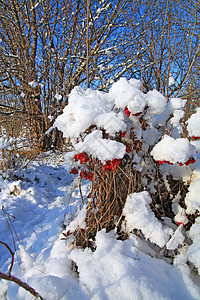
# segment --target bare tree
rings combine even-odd
[[[0,52],[0,79],[1,83],[0,92],[7,95],[7,99],[10,99],[11,95],[15,96],[17,105],[26,115],[35,140],[39,140],[42,135],[48,128],[50,123],[48,117],[49,115],[55,117],[67,101],[67,96],[73,87],[80,84],[86,85],[86,80],[91,85],[98,87],[105,88],[109,85],[108,81],[114,71],[120,68],[119,58],[124,42],[120,36],[121,28],[125,26],[121,13],[129,2],[128,0],[122,2],[118,0],[112,2],[104,1],[92,1],[87,3],[83,0],[72,1],[66,0],[49,1],[45,0],[38,1],[14,0],[10,1],[2,0],[0,4],[0,37],[1,41]]]
[[[166,1],[146,0],[135,1],[129,0],[98,1],[94,0],[30,0],[0,0],[0,84],[1,104],[11,107],[10,112],[16,111],[16,115],[25,118],[35,140],[42,147],[46,145],[40,143],[45,132],[67,103],[68,95],[74,86],[79,85],[104,90],[108,90],[112,82],[123,76],[129,78],[134,77],[142,80],[144,90],[155,88],[165,94],[166,98],[180,94],[182,90],[196,98],[194,91],[199,89],[197,81],[199,77],[199,0],[181,1],[170,0]],[[170,75],[175,79],[174,84],[169,84]]]

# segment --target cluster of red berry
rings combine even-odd
[[[190,137],[194,140],[200,140],[200,137],[197,137],[193,135],[193,136]]]
[[[126,131],[122,132],[120,132],[121,137],[125,137],[126,133]]]
[[[119,165],[120,161],[119,159],[114,159],[111,161],[112,160],[107,160],[105,165],[103,165],[104,171],[111,170],[113,171],[116,170],[117,166]],[[77,154],[74,155],[74,159],[77,163],[80,159],[80,164],[82,164],[88,161],[89,159],[88,153],[84,152],[83,153]],[[91,182],[93,179],[93,172],[83,171],[79,173],[82,178],[89,179]],[[70,172],[72,174],[76,175],[78,174],[78,170],[77,168],[73,168]],[[124,133],[120,133],[124,136],[126,133],[127,132],[122,132]],[[100,161],[99,163],[101,164]]]
[[[128,108],[126,107],[125,107],[124,111],[127,116],[128,117],[129,117],[131,113],[130,112]]]
[[[197,161],[192,157],[186,162],[185,161],[185,165],[188,166],[189,164],[193,164]],[[184,164],[180,163],[178,164],[181,166]]]
[[[183,226],[187,225],[185,223],[181,222],[177,222],[177,226],[183,225]]]
[[[127,107],[125,107],[124,111],[127,116],[128,117],[129,117],[131,113]],[[133,116],[137,117],[141,115],[141,112],[133,114],[132,113]]]
[[[161,165],[164,163],[171,164],[169,165],[173,165],[174,164],[169,161],[163,160],[162,161],[158,161],[158,164]]]
[[[84,153],[75,154],[74,157],[75,162],[78,162],[80,159],[80,164],[82,164],[88,161],[89,161],[89,157],[87,153],[86,152],[82,152]],[[93,175],[94,174],[90,172],[82,171],[80,174],[81,177],[84,178],[88,179],[92,181]],[[78,174],[78,170],[77,168],[73,168],[70,172],[72,174],[76,175]]]
[[[87,179],[89,179],[91,182],[93,179],[93,173],[92,172],[82,171],[80,174],[81,177]]]
[[[78,169],[74,168],[69,172],[72,174],[77,175],[78,173]]]
[[[188,166],[190,164],[192,164],[196,162],[196,160],[195,159],[191,157],[187,162],[183,163],[177,163],[181,166],[185,165]],[[163,161],[158,161],[158,164],[161,165],[164,163],[166,163],[172,165],[174,164],[170,162],[165,160],[161,160]]]
[[[106,160],[106,165],[103,166],[105,172],[108,170],[112,170],[112,171],[116,170],[117,166],[119,165],[120,161],[119,159],[113,159],[112,161],[108,160],[107,162]]]
[[[83,163],[88,161],[89,159],[89,157],[87,153],[85,152],[79,154],[75,154],[74,159],[77,163],[78,160],[80,160],[80,163],[83,164]]]
[[[123,132],[121,131],[114,133],[118,136],[125,137],[126,133],[126,131]]]

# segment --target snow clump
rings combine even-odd
[[[170,234],[172,234],[173,230],[169,228],[163,228],[162,225],[155,216],[150,207],[152,200],[148,192],[146,191],[142,191],[144,192],[130,194],[127,198],[123,213],[125,217],[127,229],[130,231],[134,229],[138,229],[141,230],[145,237],[162,248],[164,247],[169,238]]]
[[[155,145],[151,153],[155,160],[160,161],[168,161],[172,163],[176,163],[178,162],[183,163],[187,162],[190,158],[196,156],[196,148],[192,145],[190,143],[188,139],[186,138],[181,138],[175,139],[171,137],[168,135],[164,135],[163,139]]]
[[[196,109],[196,113],[192,114],[192,116],[188,119],[186,123],[187,123],[187,129],[190,135],[190,136],[199,137],[200,137],[200,109],[199,107]]]

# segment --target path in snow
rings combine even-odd
[[[53,154],[48,158],[48,153],[41,156],[26,169],[16,174],[18,177],[15,181],[11,182],[7,181],[1,184],[0,203],[0,207],[4,206],[6,212],[15,217],[15,221],[11,216],[10,219],[21,243],[29,252],[38,252],[42,250],[44,246],[47,246],[52,243],[64,219],[64,215],[66,207],[67,188],[70,182],[70,176],[64,168],[62,155]],[[0,241],[6,241],[13,251],[14,249],[13,239],[7,223],[8,217],[1,209],[0,214],[1,231],[0,229]],[[1,247],[0,268],[4,265],[5,261],[9,258],[9,254]],[[19,195],[10,195],[15,188],[22,189],[19,191]],[[12,228],[15,242],[17,245],[17,239]],[[57,163],[59,159],[61,163]]]

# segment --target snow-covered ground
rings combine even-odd
[[[144,93],[141,89],[141,82],[135,79],[122,78],[113,84],[108,93],[75,87],[69,95],[69,103],[46,134],[56,127],[63,132],[63,136],[71,141],[73,150],[65,154],[50,152],[44,153],[21,170],[11,172],[4,181],[0,176],[0,272],[9,275],[12,264],[9,248],[15,253],[14,265],[10,274],[27,283],[45,300],[88,299],[99,300],[134,299],[200,299],[200,193],[200,107],[196,110],[186,123],[189,136],[184,138],[181,123],[183,117],[186,100],[177,98],[167,100],[162,94],[155,90]],[[97,217],[98,208],[93,197],[95,193],[101,197],[100,190],[95,190],[99,178],[110,183],[110,175],[114,175],[130,169],[131,174],[127,173],[127,179],[134,182],[135,171],[139,172],[139,190],[127,190],[124,200],[125,205],[119,216],[113,213],[113,220],[120,224],[120,229],[128,238],[122,242],[115,230],[108,232],[103,229],[96,234],[95,240],[89,240],[93,247],[84,249],[75,244],[77,227],[86,232],[89,218],[85,219],[88,203],[94,203],[95,223],[99,222],[103,216]],[[9,300],[33,299],[33,296],[15,283],[0,280],[0,298]],[[170,214],[164,214],[163,193],[169,196],[166,200],[171,206]],[[1,139],[0,148],[10,150],[8,137]],[[171,178],[182,185],[177,192],[173,190]],[[160,194],[161,182],[166,186]],[[161,212],[157,217],[154,213],[155,209]],[[184,183],[186,192],[181,194]],[[161,201],[155,200],[158,194]]]
[[[162,255],[157,248],[153,249],[143,240],[133,234],[125,241],[117,240],[117,234],[113,231],[107,233],[103,230],[96,235],[96,251],[92,252],[88,247],[84,250],[77,248],[73,248],[70,242],[70,238],[66,241],[62,232],[67,225],[70,229],[83,219],[80,215],[70,224],[71,215],[82,202],[79,192],[79,187],[75,177],[67,172],[62,154],[49,152],[41,155],[25,169],[14,174],[12,179],[0,181],[0,203],[1,207],[0,216],[0,241],[8,244],[14,252],[16,247],[14,267],[11,274],[26,282],[31,286],[46,300],[87,299],[112,300],[120,299],[200,299],[200,292],[199,283],[192,280],[189,269],[185,263],[183,252],[177,257],[173,265],[168,260],[161,259]],[[21,299],[33,299],[32,295],[14,283],[0,280],[0,299],[16,300]],[[0,272],[8,272],[11,259],[9,251],[4,246],[0,244]],[[90,182],[86,181],[82,186],[82,196],[87,202],[87,195],[90,188]],[[75,263],[79,272],[74,268]]]

